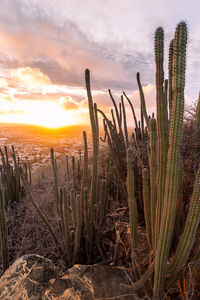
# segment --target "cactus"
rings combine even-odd
[[[151,225],[153,221],[151,219],[151,213],[150,200],[149,189],[148,174],[148,170],[149,169],[145,168],[143,170],[143,197],[144,207],[145,223],[146,225],[147,237],[150,248],[152,248],[152,230]]]
[[[117,128],[114,114],[113,109],[111,109],[112,120],[113,122],[114,128]]]
[[[13,206],[14,203],[18,203],[20,199],[24,195],[23,192],[23,187],[21,186],[19,177],[15,167],[12,167],[9,161],[8,151],[6,145],[4,148],[4,153],[1,148],[0,151],[2,161],[1,174],[1,176],[0,181],[1,179],[1,189],[2,187],[3,196],[5,200],[5,207],[6,211],[8,206],[14,207]],[[12,145],[12,150],[14,154],[14,148]]]
[[[157,121],[158,143],[158,175],[157,184],[159,188],[157,190],[157,203],[156,226],[156,242],[159,235],[159,231],[161,222],[163,207],[164,191],[165,185],[166,169],[168,146],[168,118],[166,98],[164,94],[163,86],[164,78],[163,62],[164,58],[164,34],[163,30],[160,26],[156,31],[155,36],[155,51],[156,73],[156,92],[157,114]]]
[[[172,285],[171,284],[175,281],[173,280],[177,280],[177,275],[181,270],[187,261],[188,258],[191,250],[194,244],[197,231],[200,221],[200,166],[199,169],[196,175],[196,177],[192,196],[190,201],[188,214],[187,217],[183,233],[174,256],[170,265],[168,272],[172,274],[170,278],[166,284]]]
[[[75,228],[77,225],[77,210],[76,201],[75,190],[73,189],[71,189],[70,194],[70,199],[72,210],[72,212],[73,224]]]
[[[67,177],[69,177],[69,158],[67,154],[66,156],[66,167]]]
[[[170,43],[169,50],[169,59],[168,68],[169,84],[169,121],[171,118],[172,103],[173,97],[173,89],[172,84],[173,68],[173,48],[174,40],[172,39]]]
[[[122,120],[122,115],[121,110],[120,108],[120,113],[119,113],[115,100],[112,95],[110,88],[108,91],[112,102],[114,106],[117,119],[118,127],[120,136],[123,141],[124,139],[124,135],[123,135],[121,123],[123,122],[121,122]]]
[[[198,98],[196,110],[195,117],[195,125],[196,129],[200,131],[200,91],[199,93],[199,97]]]
[[[169,140],[169,147],[167,163],[164,199],[163,213],[156,254],[155,267],[154,290],[153,300],[160,299],[163,287],[165,272],[166,274],[166,265],[168,257],[175,217],[176,204],[178,189],[178,179],[177,172],[180,166],[180,146],[183,123],[184,99],[185,73],[186,57],[187,32],[187,28],[185,23],[181,22],[177,27],[175,35],[174,44],[173,74],[173,101],[171,118]],[[161,29],[159,33],[157,30],[157,35],[162,33]],[[159,74],[157,74],[159,80]]]
[[[30,187],[32,183],[31,167],[30,163],[28,160],[28,169],[29,183]]]
[[[129,144],[128,131],[127,127],[126,114],[125,107],[124,103],[123,96],[121,96],[122,109],[124,124],[125,142],[126,140],[126,148],[128,148]]]
[[[107,181],[104,179],[103,179],[101,187],[101,193],[100,200],[99,204],[100,202],[99,215],[99,231],[102,228],[103,222],[105,215],[106,206],[107,200],[106,202],[107,198]]]
[[[99,131],[97,113],[97,108],[94,109],[93,101],[91,92],[90,81],[90,73],[88,69],[86,69],[85,73],[85,77],[86,87],[88,99],[88,104],[92,131],[93,147],[93,157],[92,178],[91,190],[90,203],[90,215],[94,222],[94,215],[95,217],[94,211],[94,207],[97,203],[97,196],[98,176],[98,162],[99,144],[99,140],[98,142],[99,136]]]
[[[157,219],[156,218],[156,213],[157,193],[157,145],[157,139],[156,122],[155,118],[151,117],[149,124],[150,134],[150,153],[149,157],[150,165],[150,180],[151,208],[151,216],[152,224],[151,222],[152,239],[152,243],[155,248],[155,230],[156,232],[155,222],[152,221]]]
[[[129,148],[127,151],[127,164],[128,168],[127,175],[127,183],[128,195],[129,215],[129,219],[131,238],[131,245],[132,251],[136,248],[136,244],[137,226],[137,205],[135,197],[134,182],[134,172],[132,167],[133,153],[132,149]]]
[[[54,231],[44,215],[37,204],[36,203],[33,198],[27,182],[25,178],[24,172],[23,171],[21,167],[19,165],[18,170],[19,174],[26,192],[28,200],[30,201],[38,216],[46,228],[47,228],[51,235],[55,243],[55,244],[59,251],[60,252],[63,254],[62,250],[60,246],[57,238],[54,232]]]
[[[72,156],[72,171],[73,185],[73,189],[76,189],[76,165],[75,156]]]
[[[146,107],[145,99],[142,87],[140,80],[140,73],[138,72],[136,76],[139,89],[140,96],[141,106],[141,114],[144,115],[145,121],[148,128],[149,126],[149,119],[147,114]],[[143,123],[143,115],[141,118],[141,122]],[[143,129],[143,124],[142,127]]]
[[[69,222],[69,210],[68,199],[67,195],[66,188],[64,188],[64,200],[63,198],[64,206],[64,229],[65,245],[66,248],[68,259],[69,262],[71,258],[70,237],[70,233]]]
[[[9,258],[8,241],[8,231],[6,217],[4,201],[3,196],[1,189],[0,190],[0,242],[1,246],[2,258],[3,270],[5,271],[9,266]]]
[[[75,232],[74,247],[74,258],[76,263],[78,260],[78,255],[80,247],[81,235],[81,226],[82,228],[81,219],[82,212],[81,210],[81,206],[80,195],[77,195],[76,200],[77,213],[76,216],[76,228]]]
[[[59,204],[59,194],[58,179],[57,168],[55,159],[54,155],[54,151],[53,146],[50,150],[51,158],[53,173],[54,182],[53,186],[54,192],[57,208],[58,210]]]
[[[138,125],[136,116],[134,108],[131,101],[128,97],[124,91],[123,94],[127,100],[131,108],[131,109],[133,116],[133,117],[135,124],[136,131],[138,131]]]

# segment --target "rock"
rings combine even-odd
[[[79,279],[77,275],[73,274],[69,276],[61,272],[54,266],[50,260],[38,255],[25,255],[15,261],[11,267],[4,273],[0,279],[0,299],[3,300],[52,300],[56,299],[57,300],[93,300],[94,298],[89,288],[86,283]]]
[[[131,279],[133,280],[130,275],[129,272],[122,268],[105,266],[97,265],[75,265],[67,271],[67,275],[72,273],[75,274],[86,282],[90,283],[93,289],[94,299],[100,299],[104,300],[106,298],[113,299],[122,300],[137,300],[141,299],[137,297],[136,294],[129,293],[129,296],[126,292],[126,296],[123,296],[124,288],[122,288],[121,284],[128,286],[132,285],[131,284]]]
[[[117,297],[118,300],[140,300],[135,294],[122,296],[122,290],[120,289],[121,283],[128,285],[130,285],[129,275],[121,268],[95,265],[88,266],[80,265],[76,265],[64,273],[60,271],[54,266],[50,260],[38,255],[33,254],[23,256],[15,261],[8,270],[4,273],[0,279],[0,299],[3,300],[71,300],[93,300],[102,299]]]

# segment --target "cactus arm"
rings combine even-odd
[[[116,125],[116,123],[113,109],[111,109],[111,112],[113,124],[115,128],[117,128]]]
[[[112,94],[110,89],[108,90],[109,94],[109,95],[114,106],[115,111],[117,119],[118,127],[119,127],[119,131],[121,138],[123,138],[123,134],[121,125],[121,121],[122,119],[119,113],[115,100]]]
[[[133,117],[135,124],[136,129],[138,130],[138,127],[137,120],[134,108],[131,101],[128,97],[124,91],[123,94],[127,100],[131,108],[131,109],[133,116]]]

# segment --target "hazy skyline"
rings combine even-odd
[[[165,75],[167,79],[167,62],[169,42],[173,37],[177,23],[183,19],[187,22],[189,30],[189,38],[187,54],[186,90],[186,98],[187,102],[194,100],[198,97],[200,77],[200,21],[198,17],[200,6],[199,1],[137,1],[127,0],[121,1],[101,0],[86,1],[71,0],[51,0],[47,1],[37,0],[0,0],[0,122],[36,122],[38,117],[38,125],[46,113],[51,122],[58,122],[57,126],[84,122],[87,115],[87,106],[84,82],[84,69],[88,67],[91,71],[92,88],[94,93],[95,101],[108,110],[111,104],[106,89],[111,88],[118,97],[124,89],[131,96],[137,109],[139,104],[136,80],[136,72],[140,72],[149,110],[153,110],[155,103],[155,95],[154,32],[158,26],[163,26],[165,34]]]

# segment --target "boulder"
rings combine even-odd
[[[0,279],[0,299],[3,300],[76,300],[112,299],[125,300],[138,300],[139,298],[134,294],[130,294],[122,295],[121,282],[125,285],[131,285],[130,277],[126,271],[121,268],[96,265],[76,265],[69,269],[64,273],[57,269],[50,260],[35,254],[23,256],[15,261],[5,272]]]

